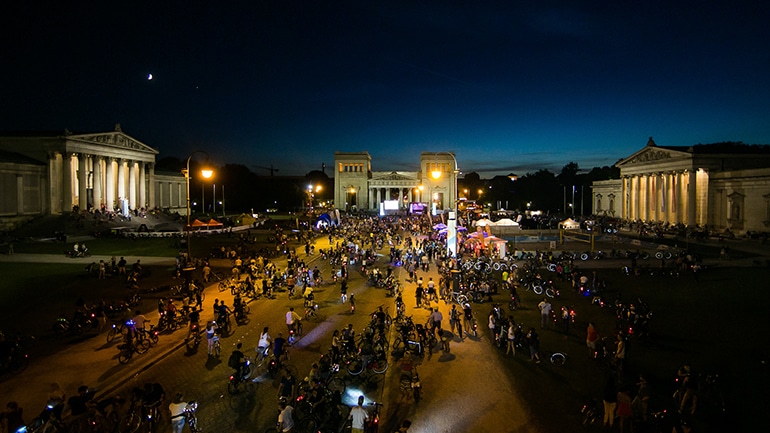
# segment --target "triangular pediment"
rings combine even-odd
[[[631,166],[629,165],[658,163],[673,159],[692,158],[692,155],[688,153],[655,146],[647,146],[615,164],[616,167]]]
[[[67,135],[68,140],[120,149],[127,149],[140,152],[149,153],[155,155],[159,154],[159,151],[135,139],[120,131],[112,131],[114,132]]]
[[[372,175],[372,180],[382,180],[399,181],[403,180],[404,181],[417,181],[417,176],[411,176],[394,171],[389,173],[377,173]]]

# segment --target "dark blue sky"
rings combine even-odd
[[[331,168],[334,151],[370,151],[374,170],[416,170],[420,151],[455,150],[461,171],[477,171],[484,177],[511,172],[522,174],[544,168],[557,172],[571,160],[586,168],[611,164],[644,146],[651,135],[659,145],[687,145],[732,140],[755,144],[770,144],[770,2],[762,1],[417,1],[270,1],[140,1],[52,2],[47,8],[3,5],[0,130],[69,130],[87,132],[109,130],[119,121],[125,132],[160,150],[162,156],[186,157],[192,150],[207,149],[217,161],[279,167],[281,175],[301,175],[326,163]]]

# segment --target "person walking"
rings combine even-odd
[[[547,299],[548,298],[544,298],[538,305],[541,315],[541,329],[548,329],[548,322],[549,322],[552,309],[552,305],[550,303]]]
[[[352,433],[363,433],[365,428],[365,423],[369,420],[369,416],[367,411],[363,407],[364,400],[364,396],[362,395],[358,397],[358,402],[357,406],[353,407],[350,412],[349,418],[352,422],[351,423],[352,429]]]

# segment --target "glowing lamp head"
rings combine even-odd
[[[431,172],[431,175],[433,179],[438,179],[441,177],[442,173],[442,172],[438,170],[435,170]]]
[[[201,173],[202,177],[208,179],[212,177],[213,175],[213,170],[209,168],[203,168],[202,170],[201,168]]]

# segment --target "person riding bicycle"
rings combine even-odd
[[[173,298],[169,298],[165,308],[165,312],[168,316],[167,321],[172,322],[175,320],[176,316],[177,309],[175,304]]]
[[[427,299],[431,302],[435,302],[438,300],[435,286],[435,282],[433,280],[431,276],[427,284]]]
[[[228,321],[228,317],[231,311],[225,303],[223,299],[219,304],[216,311],[216,322],[223,326],[227,326]]]
[[[285,348],[287,340],[283,338],[282,333],[278,333],[277,337],[273,341],[273,355],[276,361],[276,362],[280,363],[281,358],[285,352]]]
[[[293,307],[290,307],[289,311],[285,314],[287,328],[289,333],[296,331],[296,326],[301,320],[300,316],[295,312]]]
[[[268,327],[264,327],[262,333],[260,334],[260,338],[256,350],[263,356],[265,356],[273,341],[271,337],[268,332]]]
[[[140,310],[136,310],[134,317],[129,320],[126,324],[126,328],[127,338],[128,342],[137,337],[138,333],[142,332],[145,328],[145,324],[150,322],[145,316],[141,314]]]
[[[236,320],[241,320],[244,316],[244,304],[240,295],[240,293],[236,293],[233,300],[233,310]]]
[[[317,266],[315,266],[312,272],[313,280],[316,284],[318,283],[320,278],[321,278],[321,274],[320,271]]]
[[[242,346],[241,342],[236,344],[236,348],[231,354],[228,360],[228,366],[232,368],[237,379],[239,382],[244,375],[244,367],[246,366],[245,355],[241,350]]]
[[[191,335],[200,331],[200,327],[199,323],[200,317],[200,311],[197,309],[192,309],[188,315],[189,324],[188,325],[188,333],[185,340],[189,340]]]
[[[303,294],[304,302],[304,306],[306,307],[310,307],[313,305],[314,297],[313,290],[312,286],[307,285],[305,289]]]

